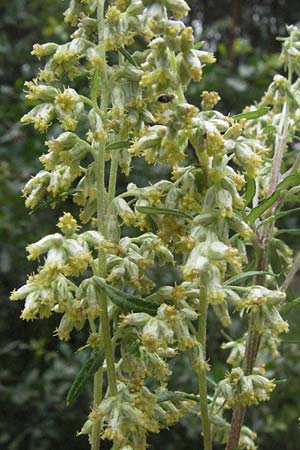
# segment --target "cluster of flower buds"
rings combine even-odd
[[[95,448],[95,441],[101,437],[113,441],[113,450],[146,450],[146,434],[172,425],[195,404],[191,399],[165,390],[171,372],[167,360],[187,351],[193,369],[202,377],[209,368],[205,345],[200,339],[203,329],[203,304],[211,307],[224,328],[237,320],[236,312],[251,315],[252,328],[247,332],[262,335],[262,348],[265,353],[277,352],[278,334],[289,329],[279,312],[285,296],[272,276],[252,287],[253,274],[242,274],[259,243],[268,210],[256,215],[255,207],[270,194],[271,166],[268,156],[271,147],[279,145],[276,127],[291,134],[284,143],[299,129],[299,83],[291,84],[291,77],[276,75],[260,104],[233,118],[214,110],[220,98],[217,92],[202,92],[200,107],[189,104],[184,96],[189,83],[201,81],[204,66],[215,61],[214,56],[194,41],[193,30],[180,19],[187,15],[190,6],[183,0],[113,0],[71,0],[64,19],[75,29],[70,41],[62,45],[51,43],[34,46],[32,54],[47,61],[36,79],[26,84],[26,96],[34,108],[21,119],[24,124],[32,123],[39,132],[46,132],[56,120],[55,136],[45,141],[49,151],[39,158],[44,168],[25,185],[26,206],[33,208],[46,201],[64,200],[71,194],[73,202],[81,208],[79,215],[83,231],[69,212],[59,218],[60,233],[51,234],[28,246],[29,259],[44,258],[36,274],[29,277],[27,284],[12,293],[11,300],[25,300],[22,319],[48,318],[53,311],[63,315],[55,333],[60,339],[68,340],[73,329],[81,330],[87,322],[91,327],[85,342],[93,350],[105,349],[108,391],[101,402],[96,402],[81,434],[89,434]],[[222,348],[231,350],[227,362],[233,366],[231,373],[217,385],[210,407],[210,417],[217,442],[226,442],[230,426],[222,416],[224,408],[254,404],[267,399],[275,384],[260,374],[245,375],[240,367],[244,358],[247,334],[228,342]],[[164,164],[173,170],[170,178],[142,188],[130,182],[125,192],[115,196],[118,166],[128,176],[132,158],[136,156],[143,157],[148,164]],[[299,75],[299,30],[292,26],[283,44],[282,61]],[[291,265],[291,252],[286,243],[271,235],[269,253],[277,263],[287,271]],[[151,271],[157,265],[163,273],[175,268],[179,284],[155,286]],[[254,432],[243,426],[238,449],[254,449]],[[122,225],[138,228],[129,237],[122,235]],[[142,51],[130,51],[138,39],[148,47]],[[106,184],[106,161],[110,164],[110,177]],[[235,286],[242,280],[247,281],[245,286]],[[257,114],[257,107],[263,109],[264,114]]]
[[[245,376],[241,368],[235,368],[228,374],[227,378],[221,381],[216,389],[216,395],[220,395],[224,400],[229,408],[233,408],[236,404],[249,405],[256,404],[262,401],[268,400],[270,392],[272,392],[275,387],[274,382],[261,375],[255,374]]]

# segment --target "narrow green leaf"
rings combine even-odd
[[[275,380],[274,383],[277,385],[283,384],[287,382],[289,380],[285,379],[277,379],[279,380]]]
[[[277,275],[272,272],[266,271],[249,271],[235,276],[229,279],[224,282],[224,285],[229,285],[234,283],[234,284],[238,283],[243,280],[254,276],[261,275],[270,275],[276,277]]]
[[[292,187],[295,186],[300,185],[300,173],[294,173],[284,178],[277,186],[276,190],[288,187]]]
[[[199,396],[197,395],[192,394],[188,394],[184,392],[178,391],[165,391],[163,392],[162,392],[157,395],[157,399],[158,403],[159,403],[170,400],[181,399],[189,399],[195,401],[199,401]]]
[[[136,206],[137,211],[138,211],[144,214],[159,214],[170,215],[187,218],[191,219],[193,218],[189,215],[179,210],[175,209],[159,208],[161,207]]]
[[[120,52],[125,58],[126,59],[133,65],[136,67],[138,67],[138,65],[134,58],[133,57],[126,49],[122,47],[118,47],[118,51],[120,51]]]
[[[117,305],[120,308],[126,311],[141,312],[145,312],[152,315],[155,314],[159,306],[159,304],[153,301],[147,300],[128,293],[122,291],[116,288],[105,283],[101,278],[95,277],[95,280],[99,287],[106,293],[113,303]]]
[[[256,192],[256,184],[254,179],[248,178],[247,181],[246,189],[244,194],[245,206],[246,206],[251,203]]]
[[[267,134],[273,132],[277,131],[276,130],[276,127],[272,125],[267,125],[269,126],[264,127],[262,131]]]
[[[197,43],[192,47],[195,49],[199,49],[203,47],[204,43],[204,41],[201,41]]]
[[[288,302],[281,308],[280,312],[283,314],[288,314],[290,310],[294,308],[295,307],[300,306],[300,297],[298,297]]]
[[[263,214],[266,210],[272,206],[279,196],[283,193],[283,189],[286,188],[296,186],[300,184],[300,173],[295,173],[288,176],[278,184],[276,189],[271,196],[261,202],[257,207],[253,209],[247,217],[247,221],[249,224],[253,224],[255,220]],[[271,217],[264,220],[271,221]]]
[[[265,219],[261,222],[259,226],[261,226],[270,222],[275,221],[280,218],[284,217],[294,212],[296,212],[300,211],[300,207],[296,208],[294,208],[289,210],[283,211],[273,215]]]
[[[99,68],[97,68],[92,79],[91,90],[91,99],[94,105],[96,104],[97,105],[99,90],[99,80],[100,72]]]
[[[261,202],[260,201],[259,205],[252,210],[247,217],[247,221],[249,224],[253,224],[257,218],[261,216],[266,210],[272,206],[277,199],[281,193],[281,191],[280,190],[276,190],[272,195]]]
[[[128,141],[118,141],[120,142],[115,142],[108,145],[105,150],[118,150],[124,148],[128,148],[130,146],[130,142]]]
[[[300,339],[291,339],[283,337],[281,337],[281,341],[285,343],[294,344],[300,344]]]
[[[76,376],[68,392],[67,397],[67,406],[71,405],[76,399],[84,388],[88,381],[90,377],[92,377],[99,369],[103,364],[105,357],[104,349],[99,350],[94,350],[89,357],[85,362]]]
[[[242,119],[256,119],[261,117],[267,113],[270,107],[264,106],[260,108],[259,109],[238,114],[233,116],[233,119],[237,120]]]
[[[281,229],[277,231],[274,234],[274,235],[287,234],[294,236],[299,236],[300,234],[300,229]]]

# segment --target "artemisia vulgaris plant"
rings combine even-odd
[[[61,316],[55,335],[66,341],[79,330],[85,335],[90,354],[70,388],[67,400],[70,405],[93,376],[93,404],[80,434],[87,434],[92,450],[98,450],[102,439],[111,440],[113,450],[146,450],[147,435],[172,426],[188,411],[200,415],[205,450],[210,450],[213,442],[223,443],[227,449],[255,449],[255,433],[243,424],[245,408],[267,400],[277,381],[266,377],[263,365],[278,354],[279,334],[288,330],[288,323],[280,316],[286,301],[286,291],[299,263],[275,226],[277,219],[294,211],[298,197],[300,156],[291,148],[300,126],[299,92],[300,58],[300,30],[288,26],[288,37],[283,39],[281,57],[284,75],[276,75],[261,101],[236,116],[226,116],[214,108],[220,99],[216,92],[202,92],[201,108],[188,103],[185,96],[189,83],[201,81],[203,66],[216,62],[214,56],[193,40],[193,30],[181,21],[190,11],[185,0],[71,0],[64,19],[75,29],[68,43],[61,45],[53,43],[35,44],[31,53],[46,62],[35,79],[26,83],[26,97],[34,106],[22,119],[23,124],[32,124],[41,133],[48,133],[47,152],[39,158],[44,168],[24,186],[26,206],[33,209],[40,205],[52,205],[70,198],[79,208],[75,218],[68,210],[59,218],[56,231],[27,246],[29,260],[39,260],[36,273],[29,276],[26,285],[11,293],[11,300],[25,300],[22,320],[44,319],[53,314]],[[150,166],[160,164],[169,167],[169,177],[143,187],[129,182],[125,191],[116,195],[118,168],[126,176],[130,175],[131,159],[143,157]],[[222,326],[227,337],[222,347],[230,351],[227,362],[230,367],[221,382],[207,385],[207,374],[215,361],[206,351],[207,321],[210,328]],[[188,355],[199,380],[199,391],[192,394],[168,390],[169,360]],[[157,287],[149,275],[155,264],[167,271],[174,266],[179,280],[176,284]],[[128,236],[123,232],[131,227],[137,230]],[[213,319],[206,321],[211,307]],[[244,331],[236,337],[236,330]]]

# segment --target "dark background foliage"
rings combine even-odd
[[[0,26],[0,221],[0,287],[1,305],[0,328],[0,416],[0,448],[11,450],[80,450],[88,449],[86,438],[74,436],[88,411],[90,394],[89,389],[72,408],[66,408],[66,393],[84,355],[73,352],[81,346],[82,336],[75,337],[71,343],[59,343],[52,333],[57,324],[55,319],[27,324],[19,319],[21,305],[8,302],[9,293],[15,287],[24,283],[26,275],[34,269],[26,259],[25,246],[53,230],[61,209],[51,210],[41,209],[31,215],[25,210],[20,192],[26,180],[39,169],[38,157],[43,151],[43,139],[29,127],[23,128],[18,121],[27,108],[22,94],[23,82],[34,77],[39,65],[29,53],[33,44],[49,41],[62,42],[67,39],[69,30],[63,25],[62,14],[67,4],[66,0],[0,0],[1,21]],[[215,52],[218,60],[215,65],[205,70],[205,76],[200,85],[191,85],[188,95],[189,101],[198,105],[202,89],[218,90],[222,98],[220,106],[224,112],[240,112],[243,107],[261,96],[277,68],[279,45],[276,36],[285,35],[285,24],[296,24],[300,19],[299,0],[253,0],[245,2],[237,0],[190,0],[191,12],[189,19],[195,30],[199,40],[205,40],[207,47]],[[259,432],[258,444],[262,450],[273,449],[296,450],[300,438],[297,419],[300,414],[299,397],[299,383],[300,363],[299,352],[300,332],[296,330],[300,312],[291,312],[292,329],[281,346],[283,356],[266,367],[277,379],[288,380],[279,385],[270,402],[258,408],[252,408],[247,415],[248,422]],[[198,417],[189,416],[174,428],[151,438],[151,449],[161,446],[165,450],[201,449]],[[218,347],[222,337],[215,320],[211,318],[209,336],[209,353],[214,369],[211,375],[215,380],[221,378],[225,370],[224,357]],[[169,385],[178,389],[197,389],[187,362],[183,360],[173,363],[173,375]],[[143,185],[156,175],[138,162],[134,179],[136,183]],[[299,247],[299,242],[295,241],[292,246]]]

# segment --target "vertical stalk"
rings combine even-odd
[[[102,389],[103,375],[103,371],[101,367],[96,373],[94,377],[94,382],[93,403],[93,407],[97,406],[100,402],[102,398]],[[100,448],[100,437],[101,423],[102,422],[98,421],[93,424],[91,436],[91,450],[99,450]]]
[[[98,0],[97,18],[98,26],[98,34],[100,55],[101,59],[100,68],[100,95],[101,101],[100,108],[104,125],[106,121],[108,102],[108,85],[106,63],[106,53],[104,45],[104,26],[105,0]],[[109,389],[111,395],[116,395],[117,391],[114,357],[111,343],[110,324],[108,314],[107,298],[105,294],[101,294],[101,324],[103,343],[105,351]],[[105,177],[105,144],[103,140],[98,144],[97,153],[97,218],[98,229],[106,238],[106,200]],[[98,272],[100,276],[106,276],[106,265],[105,254],[99,250],[98,261]]]
[[[101,80],[100,87],[100,96],[101,100],[100,109],[103,122],[105,123],[107,115],[108,100],[106,58],[106,52],[103,43],[105,0],[98,0],[97,11],[97,20],[99,47],[101,59],[100,67],[96,71],[95,81],[98,85],[96,89],[97,93],[95,96],[94,85],[92,102],[97,102],[99,81]],[[107,299],[105,294],[101,294],[101,312],[100,316],[101,328],[99,326],[99,334],[101,331],[105,352],[109,390],[111,395],[116,395],[117,391],[116,380],[114,356],[111,340],[110,323],[108,313]],[[106,236],[106,200],[105,177],[105,144],[102,140],[97,146],[96,153],[97,191],[97,227],[99,232]],[[103,375],[102,368],[96,372],[94,379],[94,397],[93,402],[95,407],[100,403],[102,396],[102,389]],[[100,446],[100,437],[101,421],[96,421],[93,425],[91,436],[91,450],[99,450]],[[98,258],[98,275],[102,277],[106,275],[106,261],[104,252],[99,249]]]
[[[109,180],[108,202],[109,206],[113,200],[115,196],[116,186],[117,174],[119,158],[119,154],[118,151],[113,151],[111,159],[110,175]]]
[[[209,417],[208,413],[207,394],[206,371],[204,364],[199,373],[199,381],[200,409],[202,426],[203,430],[204,450],[212,450],[211,433],[211,426]],[[207,299],[206,290],[203,286],[200,286],[200,296],[199,315],[198,334],[199,342],[202,346],[204,363],[206,360],[206,337],[207,317],[208,303]]]
[[[269,196],[275,191],[280,180],[281,170],[281,164],[288,138],[289,112],[289,100],[286,94],[286,99],[282,109],[282,114],[275,140],[273,163],[269,188]],[[258,353],[261,339],[261,335],[253,330],[253,315],[251,315],[248,330],[248,336],[245,351],[245,356],[243,366],[244,374],[249,375],[252,373]],[[266,270],[268,265],[268,244],[272,237],[274,223],[264,224],[261,234],[257,237],[260,245],[257,249],[257,270],[262,271]],[[233,411],[231,425],[226,450],[235,450],[238,445],[241,429],[243,422],[246,408],[238,403]],[[292,70],[291,59],[289,59],[288,68],[288,92],[291,88],[292,80]],[[258,275],[256,279],[256,284],[264,285],[265,276]],[[271,212],[273,212],[273,207]]]

